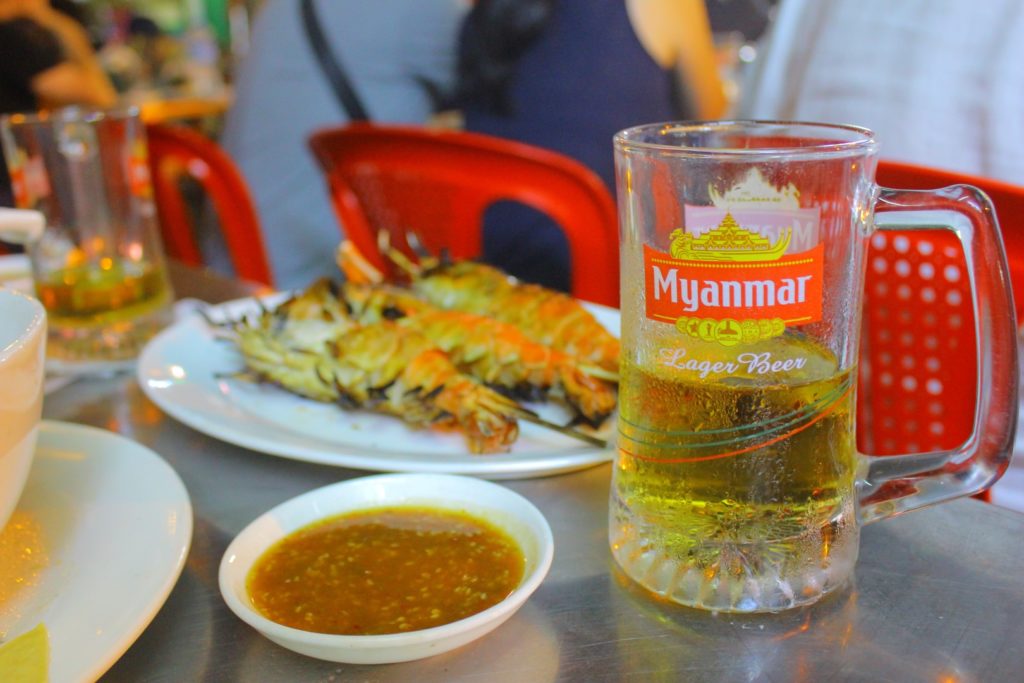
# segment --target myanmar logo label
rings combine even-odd
[[[748,344],[782,335],[787,326],[814,323],[822,318],[823,246],[818,243],[818,209],[799,208],[797,191],[791,185],[781,190],[771,187],[755,170],[742,183],[723,195],[711,192],[712,200],[726,206],[686,207],[686,225],[670,232],[667,253],[644,246],[646,314],[649,319],[672,324],[685,335],[726,346]],[[706,225],[709,218],[717,219],[716,225]]]

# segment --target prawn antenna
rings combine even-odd
[[[525,421],[557,432],[603,449],[609,447],[609,443],[595,436],[591,435],[569,426],[565,426],[543,419],[531,411],[516,411],[516,417]]]
[[[414,230],[407,230],[405,233],[406,242],[410,248],[421,262],[425,261],[434,260],[433,254],[427,249],[418,233]]]

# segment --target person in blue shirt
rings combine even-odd
[[[266,0],[254,24],[251,47],[235,84],[235,100],[227,118],[222,144],[237,163],[253,192],[276,285],[280,288],[304,287],[318,277],[337,275],[334,254],[344,232],[331,207],[326,182],[307,145],[307,137],[318,128],[344,125],[349,120],[319,66],[305,33],[297,0]],[[457,31],[468,7],[468,0],[389,0],[383,3],[360,0],[315,0],[315,8],[324,35],[349,78],[372,122],[422,124],[436,112],[438,92],[448,96],[455,83]],[[216,234],[208,230],[203,243],[212,265],[226,267],[226,253],[215,245]]]
[[[532,144],[565,154],[587,165],[614,192],[613,134],[629,126],[684,118],[711,119],[723,116],[727,103],[716,65],[711,31],[703,0],[478,0],[464,22],[460,37],[459,80],[456,102],[463,114],[466,129]],[[563,290],[568,288],[570,268],[566,238],[551,220],[520,204],[502,203],[490,208],[485,220],[484,259],[521,278]]]

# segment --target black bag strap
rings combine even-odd
[[[352,86],[345,71],[327,41],[320,24],[312,0],[301,0],[302,18],[307,37],[319,64],[339,103],[352,121],[368,121],[369,117],[358,96]]]

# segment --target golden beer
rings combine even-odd
[[[106,258],[99,263],[85,263],[56,270],[36,283],[36,294],[47,310],[51,338],[47,353],[53,358],[67,360],[117,361],[134,357],[146,341],[170,321],[172,294],[165,270],[149,263]]]
[[[133,318],[166,305],[170,299],[170,292],[164,271],[144,263],[129,263],[107,259],[111,262],[107,268],[90,264],[56,270],[36,285],[37,295],[48,311],[50,319],[58,324],[75,325],[91,325]]]
[[[831,575],[845,577],[856,558],[857,534],[853,517],[855,468],[853,368],[842,370],[831,352],[799,335],[788,334],[750,346],[739,354],[715,345],[689,341],[684,349],[654,345],[650,358],[623,359],[618,450],[610,514],[612,552],[626,573],[645,587],[681,603],[721,610],[746,610],[750,594],[761,596],[757,607],[783,608],[798,604],[804,591],[815,598],[832,586]]]

